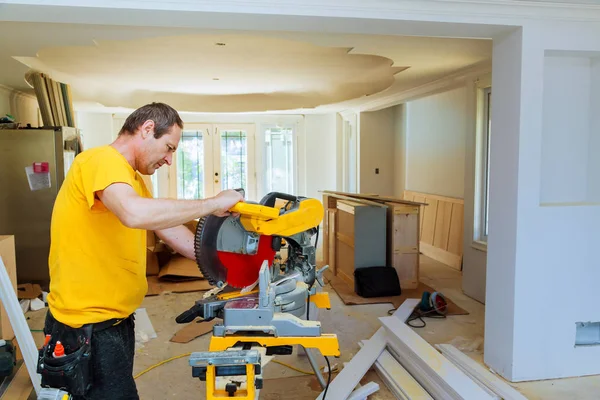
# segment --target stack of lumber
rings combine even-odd
[[[457,400],[527,400],[524,396],[499,377],[449,344],[432,346],[405,323],[420,302],[420,299],[407,299],[396,311],[393,316],[379,318],[382,325],[371,338],[360,343],[361,349],[335,378],[328,387],[327,398],[347,398],[372,366],[397,399],[410,400],[452,399]]]
[[[38,103],[44,127],[53,127],[57,126],[76,127],[75,116],[73,105],[73,100],[70,85],[53,80],[46,74],[34,71],[27,74],[26,80],[34,89]]]

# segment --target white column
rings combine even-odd
[[[490,207],[490,225],[487,272],[485,362],[509,380],[516,381],[600,374],[600,346],[576,346],[576,336],[599,333],[593,324],[587,333],[576,329],[576,322],[600,322],[600,312],[594,304],[600,281],[600,263],[597,251],[600,247],[600,199],[596,190],[600,177],[597,160],[600,156],[599,89],[600,27],[589,23],[532,23],[494,42]]]

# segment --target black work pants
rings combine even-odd
[[[74,397],[74,400],[138,400],[139,396],[133,376],[133,366],[135,346],[134,317],[132,316],[117,324],[92,333],[92,355],[91,359],[93,386],[85,397]],[[52,332],[53,324],[59,324],[48,310],[45,323],[44,332]]]

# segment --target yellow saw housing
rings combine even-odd
[[[324,215],[324,208],[319,200],[307,198],[299,202],[297,209],[286,213],[280,214],[280,208],[241,202],[236,204],[230,211],[240,214],[240,221],[245,230],[250,232],[254,232],[265,235],[290,236],[302,232],[320,225]]]

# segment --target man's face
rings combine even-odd
[[[167,132],[157,139],[154,136],[154,130],[153,126],[147,131],[147,135],[143,135],[144,140],[139,159],[138,168],[141,174],[152,175],[157,169],[166,164],[171,165],[174,154],[181,138],[182,130],[175,124]]]

